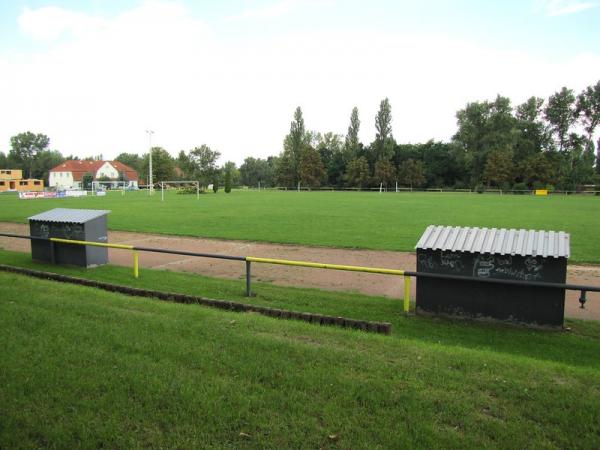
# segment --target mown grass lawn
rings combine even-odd
[[[399,302],[389,299],[256,284],[256,302],[294,309],[393,322],[393,335],[385,336],[205,308],[119,295],[89,288],[39,280],[0,272],[0,343],[0,448],[30,447],[70,447],[287,448],[420,448],[428,447],[597,448],[600,442],[600,323],[569,321],[571,332],[553,332],[478,323],[401,316]],[[189,274],[143,270],[139,280],[133,280],[127,268],[108,266],[90,270],[54,266],[55,271],[133,285],[244,301],[242,282],[204,278]],[[25,254],[0,252],[0,262],[49,269],[28,261]]]
[[[539,229],[571,232],[572,262],[600,263],[600,242],[596,232],[600,227],[600,197],[578,196],[551,196],[547,198],[515,195],[430,193],[318,192],[238,191],[228,194],[222,193],[201,195],[199,202],[194,195],[178,195],[169,191],[163,204],[158,193],[151,198],[144,192],[129,192],[124,196],[114,191],[105,197],[96,197],[61,199],[20,200],[14,195],[0,195],[0,221],[25,222],[28,216],[56,207],[107,209],[112,211],[109,217],[109,229],[219,238],[338,247],[412,251],[423,231],[429,224]]]

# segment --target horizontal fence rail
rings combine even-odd
[[[102,247],[133,251],[134,258],[133,267],[134,277],[139,278],[139,252],[148,252],[228,260],[245,262],[246,270],[246,296],[252,296],[251,285],[251,263],[259,263],[323,269],[402,276],[404,281],[403,309],[405,313],[409,312],[411,277],[420,278],[431,278],[482,283],[488,283],[526,287],[535,287],[577,291],[581,293],[579,300],[582,308],[587,300],[586,292],[600,292],[600,286],[574,284],[488,278],[477,278],[464,276],[432,273],[409,271],[397,269],[379,268],[335,264],[245,256],[236,256],[219,254],[183,251],[128,245],[64,239],[60,238],[47,238],[7,233],[0,233],[0,237],[4,237],[42,241],[48,241],[53,245],[59,243],[70,245],[81,245]]]

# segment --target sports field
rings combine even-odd
[[[393,334],[386,336],[239,313],[226,312],[193,305],[179,305],[0,272],[0,341],[11,351],[0,352],[0,448],[76,447],[113,448],[147,447],[168,448],[596,448],[600,431],[600,326],[594,322],[569,321],[572,332],[549,332],[491,324],[399,315],[399,303],[390,299],[261,285],[259,298],[243,299],[243,282],[212,279],[188,274],[146,270],[135,281],[127,268],[106,266],[91,270],[35,264],[23,253],[0,252],[3,262],[122,284],[254,302],[280,308],[303,309],[393,322]]]
[[[193,236],[322,246],[403,251],[412,251],[422,232],[429,224],[539,229],[571,232],[572,262],[600,263],[600,197],[586,196],[551,196],[547,198],[517,195],[433,193],[312,192],[245,191],[236,190],[231,193],[203,194],[198,201],[195,195],[178,195],[173,192],[166,193],[166,202],[161,202],[160,191],[150,198],[146,192],[128,192],[123,196],[117,192],[111,192],[108,196],[64,199],[19,200],[15,195],[0,195],[0,221],[25,222],[28,216],[56,207],[107,209],[112,211],[109,217],[109,228],[115,230],[134,231]]]

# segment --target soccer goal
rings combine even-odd
[[[179,186],[187,186],[196,187],[196,192],[197,198],[199,201],[200,186],[199,181],[189,181],[161,181],[159,184],[161,188],[161,201],[165,202],[164,201],[164,194],[165,190],[174,185]]]
[[[128,181],[112,181],[93,181],[91,186],[92,188],[92,195],[97,195],[97,191],[103,191],[107,189],[120,190],[122,195],[125,195],[125,190],[134,186],[132,182]]]

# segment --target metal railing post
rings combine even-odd
[[[56,250],[55,243],[54,241],[50,241],[50,246],[51,260],[52,264],[56,264],[56,256],[55,252]]]
[[[252,296],[251,287],[251,263],[250,261],[246,261],[246,294],[247,298]]]
[[[133,250],[133,266],[134,278],[136,278],[136,280],[139,276],[139,253],[137,250]]]
[[[405,314],[409,314],[410,300],[410,289],[411,277],[407,275],[404,275],[404,294],[403,309]]]

